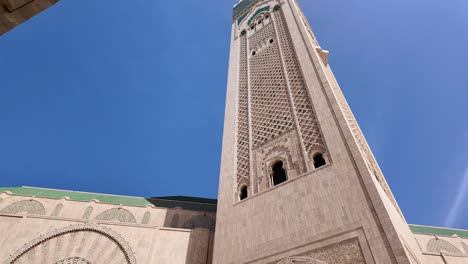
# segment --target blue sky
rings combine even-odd
[[[139,196],[185,195],[216,198],[217,193],[227,75],[231,14],[234,1],[161,1],[157,0],[121,1],[63,0],[56,5],[0,38],[0,174],[2,186],[33,186]],[[385,1],[299,0],[322,47],[330,51],[329,62],[409,223],[468,228],[468,120],[467,116],[468,80],[468,3],[464,0],[434,1]]]

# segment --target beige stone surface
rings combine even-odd
[[[74,201],[66,199],[57,199],[25,196],[3,193],[1,197],[0,210],[0,263],[54,263],[72,257],[80,257],[94,264],[101,263],[185,263],[202,264],[211,263],[212,236],[214,225],[215,213],[211,212],[185,210],[180,208],[162,208],[151,206],[146,207],[106,204],[97,201],[85,202]],[[90,206],[94,209],[87,219],[83,217]],[[144,218],[147,223],[143,224]]]
[[[293,263],[313,263],[323,261],[330,263],[424,263],[423,255],[355,119],[328,64],[329,53],[320,46],[295,0],[275,1],[255,1],[251,11],[241,23],[233,22],[224,134],[214,252],[214,263],[276,263],[287,260]],[[309,252],[336,252],[335,256],[352,256],[339,248],[346,241],[354,241],[359,249],[355,258],[334,260],[319,258],[325,253],[312,256]],[[282,160],[289,180],[277,186],[272,186],[270,178],[272,174],[271,166],[277,160]],[[323,152],[328,165],[316,169],[312,160],[314,151]],[[249,185],[249,198],[239,201],[239,186]],[[275,117],[282,122],[263,123],[257,116]],[[239,160],[246,155],[242,151],[249,151],[250,161]],[[289,106],[277,98],[289,99]],[[248,131],[244,133],[246,117],[248,121]],[[250,171],[243,169],[246,163],[250,167]],[[278,81],[271,84],[267,77]]]

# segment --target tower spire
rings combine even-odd
[[[410,263],[410,248],[420,254],[411,232],[355,119],[328,64],[328,52],[320,47],[307,21],[295,0],[273,1],[243,0],[234,7],[222,158],[219,192],[214,258],[215,263],[300,263],[320,263],[320,257],[334,260],[352,256],[352,260],[345,262],[336,261],[332,263]],[[290,262],[284,260],[291,256]]]

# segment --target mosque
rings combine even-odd
[[[241,0],[233,9],[230,53],[218,200],[179,196],[147,198],[27,187],[0,187],[0,263],[87,264],[147,264],[151,263],[172,264],[394,264],[468,264],[468,231],[408,224],[383,175],[330,68],[327,51],[320,46],[296,0]],[[52,5],[59,0],[0,0],[0,34],[4,33]]]

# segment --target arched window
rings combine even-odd
[[[240,35],[243,36],[247,33],[245,32],[247,31],[243,30]]]
[[[279,161],[273,164],[272,171],[273,171],[272,180],[273,186],[275,186],[284,182],[287,181],[287,177],[286,172],[283,167],[283,162],[281,161]]]
[[[313,156],[314,167],[316,168],[316,169],[325,165],[326,165],[326,162],[324,158],[323,157],[322,153],[318,153]]]
[[[240,200],[243,200],[247,198],[248,196],[247,185],[246,187],[245,185],[241,187],[240,193],[239,197],[240,195]]]

